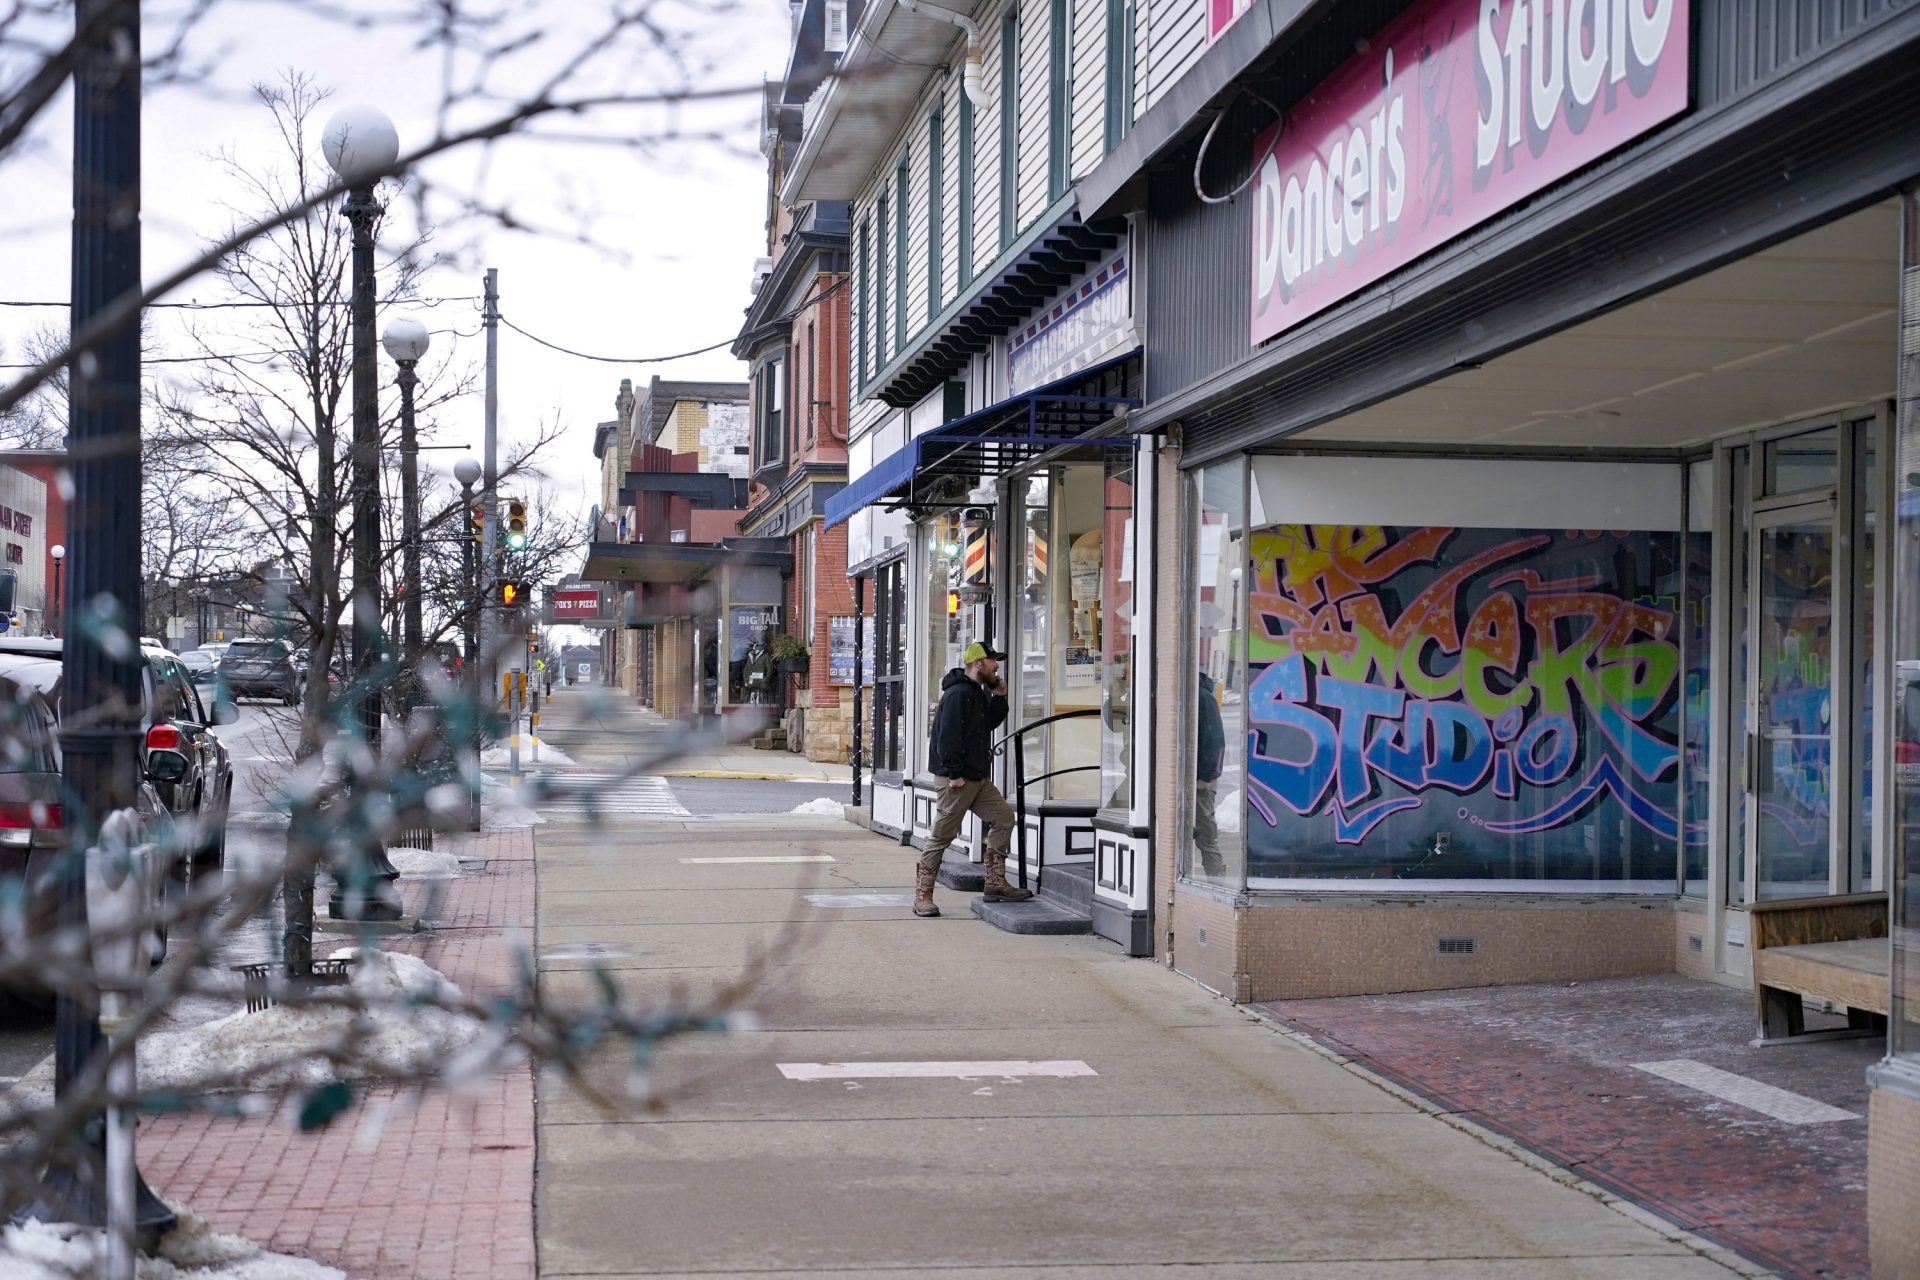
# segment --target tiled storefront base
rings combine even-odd
[[[1408,900],[1254,902],[1237,905],[1194,892],[1178,891],[1173,912],[1174,966],[1209,988],[1240,1001],[1309,998],[1511,984],[1593,980],[1677,971],[1676,948],[1687,948],[1685,924],[1678,928],[1673,899],[1529,899],[1519,902]]]
[[[1873,1088],[1870,1101],[1868,1149],[1868,1214],[1873,1280],[1915,1280],[1920,1277],[1920,1093],[1883,1086]]]

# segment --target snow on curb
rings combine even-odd
[[[518,754],[522,765],[536,764],[543,766],[573,766],[578,763],[563,751],[544,742],[540,743],[537,761],[534,757],[531,742],[523,741]],[[484,749],[480,757],[483,767],[505,768],[511,763],[509,748],[503,744]]]
[[[407,1003],[410,997],[459,998],[459,988],[420,959],[402,953],[369,951],[352,968],[351,989],[376,1003],[359,1015],[364,1029],[347,1069],[323,1056],[323,1049],[341,1043],[355,1022],[355,1011],[337,1007],[276,1005],[256,1013],[236,1013],[183,1030],[151,1033],[138,1044],[139,1077],[142,1089],[194,1091],[222,1079],[239,1079],[256,1088],[323,1084],[344,1074],[371,1076],[414,1074],[442,1066],[478,1037],[482,1023],[461,1013]],[[335,956],[354,956],[357,950],[348,947]]]
[[[458,877],[461,872],[459,859],[451,853],[407,847],[398,847],[387,850],[388,860],[403,878],[424,878],[441,879]]]
[[[826,797],[822,797],[800,804],[788,812],[794,815],[808,815],[840,817],[844,816],[844,806],[839,802]]]
[[[178,1227],[160,1240],[157,1257],[138,1257],[136,1265],[137,1280],[347,1280],[343,1271],[302,1258],[274,1253],[240,1236],[215,1234],[205,1220],[188,1208],[170,1203],[179,1220]],[[0,1274],[11,1280],[90,1280],[105,1271],[105,1233],[66,1224],[27,1223],[0,1228]]]

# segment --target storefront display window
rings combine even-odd
[[[1920,593],[1913,589],[1920,581],[1920,472],[1903,465],[1896,470],[1892,548],[1881,547],[1881,554],[1893,554],[1897,583],[1891,657],[1893,661],[1892,750],[1894,817],[1890,865],[1885,876],[1891,899],[1891,991],[1890,1053],[1906,1060],[1909,1071],[1920,1063]],[[1902,333],[1920,332],[1920,189],[1902,195],[1900,320]],[[1893,459],[1920,458],[1920,347],[1910,343],[1901,350]]]
[[[1491,503],[1499,479],[1425,466],[1424,509],[1461,512],[1446,524],[1291,523],[1308,485],[1293,459],[1260,459],[1254,482],[1263,500],[1249,539],[1247,860],[1251,887],[1317,879],[1589,883],[1671,894],[1680,864],[1681,538],[1679,472],[1514,472],[1513,482],[1536,477],[1542,492]],[[1544,523],[1565,497],[1541,500],[1549,485],[1593,493],[1612,483],[1607,509],[1665,478],[1663,527],[1606,529],[1569,511],[1565,526]],[[1498,512],[1514,513],[1511,527],[1494,523]]]
[[[1100,761],[1101,767],[1100,803],[1108,809],[1127,810],[1132,807],[1131,716],[1133,659],[1132,636],[1135,541],[1133,519],[1133,454],[1114,450],[1107,459],[1103,542],[1105,549],[1100,598],[1100,641],[1102,684]]]
[[[1246,662],[1242,621],[1246,604],[1245,463],[1237,459],[1195,472],[1189,480],[1185,528],[1186,580],[1189,585],[1188,659],[1194,667],[1192,701],[1186,719],[1185,777],[1193,778],[1182,823],[1189,838],[1181,842],[1187,877],[1237,890],[1245,884]]]
[[[1101,705],[1102,627],[1105,616],[1101,600],[1106,560],[1104,470],[1100,463],[1077,463],[1055,467],[1051,486],[1055,565],[1067,571],[1051,573],[1049,605],[1054,621],[1046,666],[1051,715],[1067,712],[1098,713]],[[1057,721],[1050,729],[1048,799],[1084,802],[1100,799],[1100,725],[1094,714]]]
[[[960,655],[971,638],[965,632],[967,610],[959,598],[963,582],[963,530],[960,515],[956,512],[933,516],[921,526],[927,576],[924,663],[924,718],[919,730],[923,735],[929,732],[941,697],[941,683],[949,671],[960,664]]]
[[[777,679],[770,656],[772,638],[782,627],[782,609],[779,605],[759,604],[733,604],[728,611],[728,668],[727,697],[730,705],[770,705],[778,702]]]
[[[1711,691],[1713,521],[1716,510],[1712,459],[1702,459],[1686,466],[1687,518],[1684,545],[1685,564],[1680,636],[1684,666],[1682,705],[1682,823],[1689,836],[1684,845],[1680,882],[1684,894],[1703,897],[1708,891],[1709,823],[1713,793],[1711,782],[1712,706]]]
[[[904,559],[895,559],[875,569],[873,722],[872,739],[874,768],[881,773],[898,773],[904,769],[905,690],[907,593]]]
[[[1009,662],[1018,666],[1012,677],[1016,705],[1011,709],[1022,726],[1046,718],[1051,704],[1048,690],[1050,545],[1050,486],[1046,472],[1012,482],[1019,557],[1014,596],[1016,643]],[[1047,771],[1049,728],[1040,728],[1024,734],[1021,764],[1027,777],[1042,777]]]

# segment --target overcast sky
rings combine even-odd
[[[764,252],[765,169],[757,150],[760,106],[756,93],[683,114],[693,129],[724,132],[728,143],[686,142],[645,157],[624,146],[521,141],[496,150],[481,173],[476,153],[435,162],[434,180],[507,200],[529,220],[575,228],[587,213],[594,247],[473,222],[454,226],[436,244],[461,259],[426,276],[421,293],[446,299],[479,294],[481,267],[499,268],[503,315],[531,333],[583,352],[628,357],[676,352],[731,338],[743,320],[752,261]],[[296,66],[333,91],[332,105],[369,102],[394,117],[404,149],[430,137],[440,59],[393,36],[314,18],[291,0],[222,0],[214,23],[196,36],[196,49],[219,64],[213,87],[150,92],[144,116],[144,267],[149,280],[184,260],[202,239],[229,224],[225,202],[239,198],[223,180],[214,153],[276,155],[264,109],[247,101],[245,85]],[[567,433],[547,460],[562,501],[585,508],[598,475],[591,449],[594,424],[610,418],[621,377],[743,378],[743,368],[723,350],[670,364],[601,364],[559,355],[503,327],[499,338],[502,435],[530,433],[541,420],[557,417]],[[0,172],[0,299],[64,302],[68,292],[71,98],[44,117],[34,155],[13,158]],[[744,0],[741,13],[718,18],[681,5],[677,18],[691,30],[692,78],[701,85],[752,84],[779,72],[786,50],[787,9],[779,0]],[[475,303],[461,300],[419,313],[435,333],[434,357],[452,350],[478,367],[484,351]],[[549,28],[549,58],[568,45],[566,24],[578,21],[584,34],[599,3],[543,0],[526,8]],[[0,360],[18,360],[20,338],[37,323],[65,321],[64,312],[0,308]],[[480,446],[483,408],[477,391],[443,415],[443,440]],[[600,137],[654,132],[660,125],[627,115],[552,125]],[[636,60],[616,72],[627,88],[666,72]],[[173,294],[173,300],[216,298],[218,286],[205,281]],[[161,312],[156,336],[164,348],[182,314]],[[522,73],[529,92],[538,67],[528,62]],[[432,455],[442,470],[459,454]]]

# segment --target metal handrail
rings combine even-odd
[[[1016,827],[1019,860],[1017,871],[1018,887],[1027,888],[1027,853],[1025,788],[1030,782],[1040,782],[1052,777],[1074,772],[1098,770],[1100,765],[1086,765],[1051,771],[1032,779],[1025,778],[1024,759],[1024,738],[1027,733],[1060,721],[1101,715],[1098,708],[1083,708],[1053,714],[1025,724],[1004,736],[992,749],[994,755],[1003,754],[1008,745],[1012,745],[1014,756]],[[1035,866],[1034,889],[1038,892],[1044,871],[1044,837]]]

